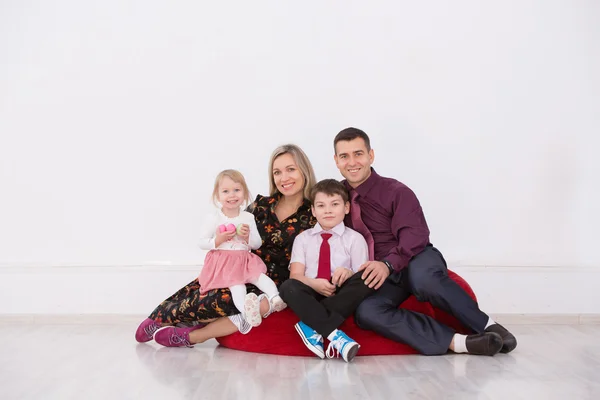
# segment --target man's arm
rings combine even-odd
[[[414,192],[408,188],[404,188],[396,191],[392,204],[393,208],[391,226],[392,233],[398,241],[398,245],[391,249],[382,261],[392,267],[395,271],[399,271],[407,266],[412,257],[421,252],[429,243],[429,231],[421,206]]]

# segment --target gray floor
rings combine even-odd
[[[516,325],[510,327],[519,340],[519,346],[512,354],[487,357],[451,355],[437,357],[399,356],[358,357],[348,365],[340,359],[324,360],[313,358],[274,356],[240,352],[218,347],[214,341],[192,348],[162,348],[154,343],[139,345],[133,339],[134,325],[127,323],[108,325],[58,325],[6,322],[0,321],[0,399],[276,399],[280,400],[311,399],[600,399],[600,345],[597,339],[600,334],[600,325]]]

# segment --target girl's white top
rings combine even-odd
[[[237,234],[230,240],[222,243],[218,248],[220,250],[243,250],[258,249],[262,244],[262,240],[258,231],[253,214],[242,210],[237,217],[231,218],[225,216],[221,210],[218,209],[207,215],[201,227],[200,233],[201,237],[199,245],[202,250],[210,250],[215,249],[215,244],[216,232],[219,226],[223,224],[232,224],[236,226],[244,223],[249,225],[250,230],[249,239],[249,243],[247,243]]]

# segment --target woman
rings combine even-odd
[[[312,165],[303,151],[297,146],[289,144],[277,148],[271,155],[269,166],[270,196],[257,196],[255,201],[249,208],[255,217],[257,226],[263,242],[261,247],[255,251],[267,266],[267,275],[279,286],[289,278],[289,264],[293,241],[299,233],[314,226],[316,221],[312,215],[308,198],[310,190],[316,181]],[[160,304],[138,328],[136,332],[136,341],[145,342],[153,338],[162,345],[175,347],[188,346],[213,338],[225,336],[237,332],[247,333],[251,328],[247,322],[242,319],[233,303],[229,289],[215,289],[201,296],[198,281],[195,279]],[[269,311],[268,301],[264,299],[261,303],[261,315]],[[191,327],[182,328],[171,326],[176,324],[195,325]],[[249,285],[248,290],[258,291],[254,286]],[[161,326],[166,328],[160,330],[154,338],[155,333]]]

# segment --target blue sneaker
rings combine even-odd
[[[339,330],[338,329],[332,341],[331,340],[329,345],[327,349],[327,358],[333,358],[337,350],[337,357],[341,354],[343,359],[347,362],[351,362],[356,355],[360,347],[360,345],[352,339],[346,335],[343,331]]]
[[[314,330],[307,325],[300,321],[295,326],[295,328],[302,339],[307,348],[313,352],[316,355],[322,359],[325,357],[323,346],[323,337]]]

